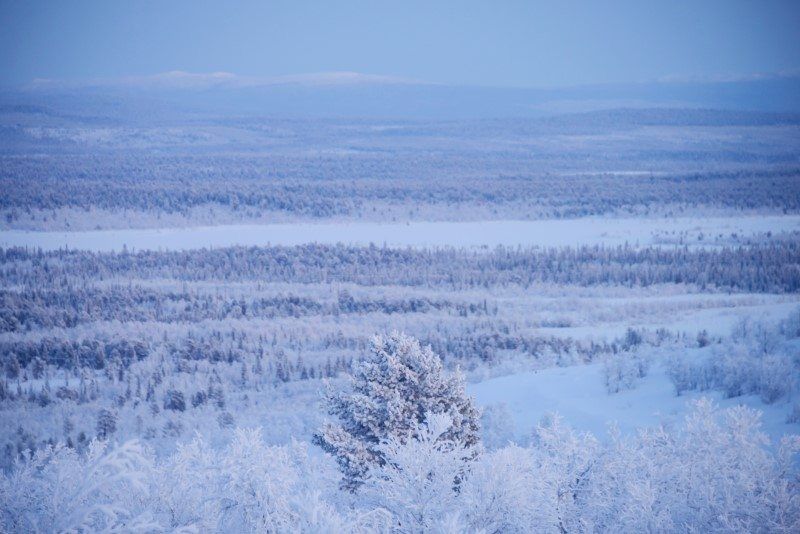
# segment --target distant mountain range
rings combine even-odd
[[[777,113],[800,113],[800,75],[755,76],[747,79],[709,81],[681,80],[536,89],[445,85],[387,76],[342,72],[263,78],[240,76],[228,73],[197,74],[182,72],[170,72],[152,76],[74,81],[36,80],[27,86],[4,90],[0,95],[3,115],[14,114],[131,122],[206,119],[216,117],[280,117],[284,118],[345,117],[420,119],[526,118],[614,109],[705,109]]]

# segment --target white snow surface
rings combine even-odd
[[[637,429],[662,425],[679,425],[691,407],[691,402],[702,397],[710,398],[722,408],[744,405],[763,411],[763,429],[775,444],[783,435],[800,433],[800,424],[786,424],[786,418],[792,408],[792,403],[782,400],[770,405],[763,403],[759,397],[751,395],[725,399],[719,391],[689,392],[677,397],[672,383],[661,365],[653,365],[648,375],[633,389],[610,394],[605,390],[602,363],[551,368],[494,378],[468,386],[468,391],[481,407],[504,402],[514,422],[517,439],[522,443],[526,442],[532,430],[545,414],[558,413],[572,428],[590,432],[600,439],[607,437],[611,424],[615,425],[624,434],[634,433]]]
[[[23,246],[52,250],[63,248],[108,251],[153,249],[176,250],[233,246],[299,245],[307,243],[427,247],[535,246],[624,245],[678,245],[707,246],[734,244],[743,237],[768,233],[778,234],[800,232],[800,215],[785,216],[650,218],[590,218],[522,221],[511,220],[474,222],[417,222],[386,224],[369,222],[357,223],[293,223],[250,225],[232,225],[182,228],[44,232],[17,230],[0,231],[0,247]]]

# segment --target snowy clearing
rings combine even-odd
[[[25,246],[51,250],[63,248],[103,251],[136,250],[178,250],[233,246],[297,245],[306,243],[366,245],[370,244],[406,247],[423,247],[538,246],[545,247],[591,245],[674,245],[713,246],[737,244],[740,239],[763,234],[793,233],[800,231],[800,215],[782,216],[636,219],[626,218],[614,219],[588,218],[526,221],[443,222],[413,222],[401,224],[359,223],[301,223],[218,226],[187,228],[107,230],[72,232],[39,232],[15,230],[0,231],[0,247]]]
[[[764,404],[757,396],[751,395],[725,399],[719,391],[691,392],[676,396],[674,387],[662,365],[654,365],[649,373],[635,389],[608,394],[604,386],[602,363],[553,368],[494,378],[467,387],[481,408],[498,403],[505,403],[514,422],[517,439],[522,443],[527,442],[534,427],[547,413],[558,413],[570,425],[577,429],[590,432],[599,437],[607,436],[613,423],[624,433],[632,433],[641,428],[678,424],[690,410],[693,400],[705,397],[712,399],[722,408],[744,405],[763,411],[763,429],[774,442],[785,434],[800,433],[800,423],[786,424],[786,418],[792,408],[792,402],[780,402],[770,405]]]

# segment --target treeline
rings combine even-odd
[[[204,320],[246,319],[255,318],[300,317],[346,313],[421,313],[444,310],[462,316],[485,314],[489,311],[486,302],[467,303],[423,297],[393,299],[361,297],[355,298],[345,291],[341,292],[336,302],[321,302],[311,298],[288,295],[261,297],[245,296],[234,298],[218,294],[163,291],[131,285],[102,287],[86,287],[82,285],[60,285],[55,287],[41,288],[29,287],[19,290],[0,290],[0,332],[30,331],[39,328],[70,328],[83,323],[98,321],[115,321],[198,322]]]
[[[544,167],[525,153],[495,150],[487,152],[461,149],[457,139],[452,149],[432,154],[416,146],[401,150],[364,150],[351,155],[298,156],[285,151],[269,156],[218,153],[206,154],[171,153],[151,155],[113,153],[48,154],[42,157],[0,156],[0,207],[11,225],[23,212],[64,208],[150,211],[154,213],[185,213],[194,208],[218,207],[253,215],[278,212],[309,218],[363,215],[379,203],[448,208],[456,206],[528,206],[532,215],[552,217],[571,217],[611,213],[617,211],[645,211],[669,205],[784,211],[800,211],[800,172],[795,158],[771,160],[759,170],[679,172],[664,174],[530,173],[530,169]],[[704,149],[677,153],[638,148],[637,156],[649,160],[709,161],[710,156]],[[723,155],[738,165],[765,158],[746,152]]]
[[[52,337],[47,337],[34,341],[0,341],[0,353],[4,355],[4,372],[7,379],[14,380],[21,378],[23,369],[29,371],[24,378],[37,379],[41,378],[45,370],[43,365],[51,365],[55,367],[78,370],[84,368],[99,370],[106,367],[107,362],[114,362],[123,367],[127,367],[134,362],[142,360],[151,354],[151,344],[141,339],[87,339],[76,341]]]
[[[760,245],[703,249],[620,246],[589,246],[542,249],[500,247],[487,251],[460,249],[422,249],[311,244],[289,247],[237,247],[209,250],[102,253],[86,251],[40,251],[21,248],[0,249],[0,273],[5,284],[32,288],[49,286],[55,280],[66,286],[89,279],[173,279],[187,281],[211,280],[310,283],[348,282],[366,286],[385,285],[436,287],[455,289],[504,286],[527,286],[543,283],[589,286],[596,285],[647,286],[658,284],[693,284],[699,287],[735,291],[772,292],[797,292],[800,288],[800,242],[786,241]]]
[[[0,352],[3,356],[3,371],[7,379],[27,378],[39,378],[37,368],[41,363],[61,369],[77,370],[82,368],[103,369],[110,363],[123,369],[157,351],[177,362],[182,360],[235,363],[247,362],[255,356],[266,357],[265,365],[270,365],[271,360],[282,357],[284,346],[297,355],[305,352],[315,370],[295,362],[285,370],[292,373],[273,375],[284,381],[297,378],[306,373],[312,376],[328,376],[330,369],[320,374],[327,364],[325,357],[316,353],[331,354],[331,349],[336,349],[335,353],[353,355],[362,352],[369,340],[364,336],[356,338],[337,333],[293,343],[281,339],[280,346],[274,337],[259,335],[255,336],[235,329],[211,329],[206,333],[174,340],[155,339],[148,341],[136,338],[108,339],[95,338],[75,341],[49,335],[40,339],[0,340]],[[616,343],[581,343],[552,336],[500,333],[489,327],[465,326],[460,335],[445,333],[432,333],[422,339],[442,354],[446,361],[474,362],[480,360],[491,363],[499,351],[514,350],[525,352],[535,359],[547,351],[555,355],[569,354],[570,364],[574,360],[590,361],[594,355],[619,350]]]

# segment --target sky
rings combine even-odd
[[[800,67],[800,0],[764,0],[574,1],[452,0],[336,1],[330,0],[238,1],[0,0],[0,86],[19,85],[37,79],[84,79],[150,75],[175,70],[202,73],[221,71],[260,77],[339,71],[386,75],[446,84],[520,87],[547,87],[692,78],[709,79],[745,77],[757,73],[796,72]]]

